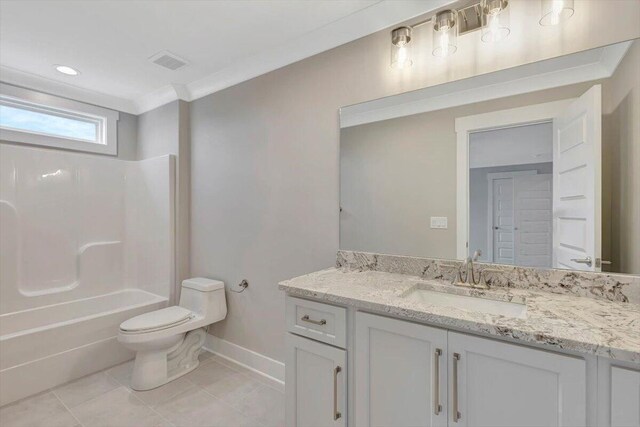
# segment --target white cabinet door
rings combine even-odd
[[[287,351],[285,384],[286,390],[286,421],[288,427],[341,427],[346,425],[346,351],[321,343],[288,333],[286,339]]]
[[[582,359],[552,353],[458,333],[448,332],[449,360],[450,426],[524,427],[537,426],[586,426],[586,362]]]
[[[611,369],[611,423],[612,427],[640,427],[640,371],[637,371],[613,366]]]
[[[601,357],[598,361],[598,427],[640,427],[640,365],[625,362],[621,362]]]
[[[355,373],[355,424],[360,427],[371,426],[397,427],[410,426],[445,426],[447,422],[447,411],[446,360],[447,356],[446,331],[412,323],[363,313],[356,313]]]

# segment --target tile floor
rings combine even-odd
[[[135,392],[128,387],[132,362],[125,363],[0,408],[0,427],[155,427],[174,426],[195,427],[199,426],[216,427],[279,427],[284,425],[284,406],[283,385],[209,353],[203,351],[200,366],[189,374],[159,388],[144,392]]]

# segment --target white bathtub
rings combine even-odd
[[[134,356],[117,342],[118,327],[125,319],[167,306],[167,298],[136,289],[128,289],[94,297],[0,315],[0,406],[106,368],[130,359]]]

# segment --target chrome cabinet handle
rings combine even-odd
[[[334,384],[333,407],[333,417],[334,421],[335,421],[341,418],[341,414],[338,410],[338,399],[337,395],[338,391],[338,375],[341,371],[342,370],[340,366],[336,366],[334,369]]]
[[[453,385],[453,402],[452,407],[453,417],[453,421],[457,423],[461,418],[461,413],[459,412],[458,399],[458,362],[460,359],[460,354],[454,352],[453,357],[453,377],[452,381]]]
[[[322,320],[318,321],[310,319],[309,315],[305,315],[300,319],[303,321],[317,325],[324,325],[327,323],[325,319],[320,319]]]
[[[434,358],[435,362],[434,371],[434,411],[435,415],[439,415],[442,409],[439,397],[440,393],[439,376],[439,369],[440,357],[442,353],[442,349],[436,349]]]
[[[592,258],[589,256],[583,259],[576,259],[578,258],[571,259],[571,261],[582,264],[586,264],[587,266],[591,266],[592,264]]]

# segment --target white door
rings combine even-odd
[[[342,427],[346,425],[346,351],[305,338],[288,333],[286,339],[287,350],[286,371],[286,422],[288,427],[307,427],[329,426]]]
[[[445,330],[358,312],[356,316],[355,381],[355,424],[362,427],[369,426],[399,427],[408,426],[447,426],[447,389],[446,380],[447,338]]]
[[[515,231],[514,235],[515,243],[515,264],[519,266],[544,267],[551,268],[552,262],[552,174],[540,174],[538,175],[527,175],[514,177],[514,215]]]
[[[581,359],[458,333],[448,332],[449,360],[450,426],[497,427],[509,427],[586,426],[586,362]]]
[[[564,113],[554,119],[553,156],[554,167],[553,176],[554,199],[553,210],[554,229],[553,234],[553,267],[595,271],[600,271],[601,243],[601,85],[595,85],[569,106]]]
[[[501,264],[514,264],[514,182],[512,177],[493,179],[493,262]]]

